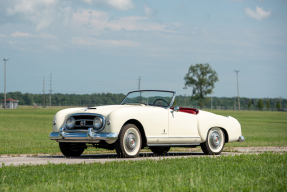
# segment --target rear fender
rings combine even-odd
[[[241,127],[238,121],[234,118],[230,116],[225,117],[225,116],[218,115],[211,113],[203,111],[199,111],[201,112],[198,115],[198,126],[199,134],[202,140],[202,142],[205,142],[209,129],[214,127],[221,128],[224,132],[226,136],[225,142],[233,142],[238,141],[239,136],[241,136]]]

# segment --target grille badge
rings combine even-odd
[[[80,124],[82,127],[86,125],[86,121],[85,120],[81,120],[80,123]]]

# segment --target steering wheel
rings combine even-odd
[[[168,106],[168,102],[163,99],[156,99],[153,103],[153,105],[161,106],[165,106],[164,105],[162,105],[161,101],[165,102],[167,105],[166,106]],[[158,104],[155,103],[158,102]]]

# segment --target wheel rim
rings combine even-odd
[[[130,128],[126,131],[123,142],[124,149],[127,155],[132,156],[136,155],[139,152],[140,148],[140,136],[138,132],[135,128]]]
[[[138,140],[138,139],[134,132],[132,131],[128,131],[125,137],[125,144],[126,148],[129,152],[133,152],[136,148]]]
[[[221,145],[222,138],[221,135],[218,130],[212,130],[210,134],[209,139],[210,147],[214,150],[218,149]]]

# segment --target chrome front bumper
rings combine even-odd
[[[90,128],[89,127],[88,132],[79,133],[65,132],[65,130],[61,128],[60,131],[61,132],[52,132],[49,137],[50,137],[50,140],[55,140],[59,142],[82,142],[93,143],[97,143],[101,140],[110,141],[116,141],[118,137],[118,133],[98,133],[91,131],[94,129]]]
[[[242,136],[240,136],[238,141],[240,142],[244,142],[245,140],[246,139]]]

